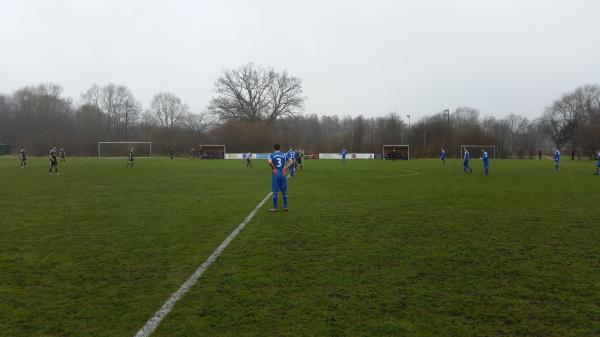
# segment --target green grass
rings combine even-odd
[[[444,169],[436,159],[404,162],[360,161],[305,161],[306,171],[289,182],[290,212],[270,214],[266,205],[166,318],[154,335],[159,336],[600,336],[600,224],[598,214],[600,177],[593,176],[593,162],[563,160],[559,176],[553,175],[551,160],[491,161],[491,176],[482,176],[481,162],[473,161],[475,173],[464,175],[459,161],[449,161]],[[0,167],[0,336],[132,336],[265,196],[270,188],[270,174],[264,163],[257,160],[253,169],[246,169],[242,161],[137,160],[135,169],[126,169],[124,161],[73,158],[61,166],[62,176],[48,176],[45,158],[34,158],[27,169],[19,169],[15,158],[1,158]]]

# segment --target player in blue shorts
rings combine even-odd
[[[445,148],[442,148],[441,151],[440,160],[442,161],[443,165],[445,165],[446,159],[446,153]]]
[[[555,171],[554,169],[555,174],[558,174],[559,168],[560,156],[560,152],[558,148],[556,148],[553,157],[554,161],[554,165]]]
[[[341,152],[342,160],[342,162],[345,162],[346,160],[347,153],[348,153],[346,149],[344,147]]]
[[[483,161],[485,174],[486,176],[489,175],[489,162],[488,153],[487,153],[484,148],[482,151],[482,159]]]
[[[289,167],[290,177],[294,177],[296,160],[296,152],[293,147],[290,146],[290,148],[286,154],[286,157],[290,160],[292,160],[292,165]]]
[[[470,154],[467,149],[465,149],[463,159],[463,167],[465,174],[467,171],[467,170],[471,173],[472,173],[472,169],[471,169],[469,164],[470,158]]]
[[[287,157],[287,155],[280,151],[280,144],[274,144],[274,152],[269,155],[268,163],[272,170],[272,191],[273,209],[269,210],[276,213],[277,209],[278,192],[281,191],[284,204],[283,211],[288,211],[287,179],[286,176],[288,168],[293,164],[293,160]]]
[[[596,169],[595,174],[595,175],[599,175],[600,167],[600,151],[598,151],[597,154],[597,160],[598,160]]]

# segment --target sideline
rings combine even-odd
[[[232,231],[229,235],[179,288],[146,323],[143,328],[138,331],[135,337],[148,337],[154,332],[161,322],[170,312],[178,301],[193,287],[208,268],[213,264],[228,245],[252,219],[258,211],[271,196],[271,192],[269,192],[265,198],[253,209],[240,225]]]

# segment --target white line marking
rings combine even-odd
[[[193,287],[208,268],[213,264],[228,245],[252,219],[267,200],[271,197],[271,193],[268,193],[266,197],[253,209],[240,225],[232,231],[229,235],[195,271],[183,284],[162,306],[146,323],[144,327],[138,331],[135,337],[147,337],[151,335],[180,299]]]

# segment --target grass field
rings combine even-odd
[[[563,160],[560,175],[554,176],[551,160],[491,161],[491,176],[483,177],[481,161],[473,161],[474,173],[465,175],[459,162],[451,159],[443,168],[438,160],[416,160],[407,162],[360,161],[305,161],[305,171],[289,182],[290,213],[269,214],[270,200],[160,325],[154,336],[600,336],[600,246],[599,195],[600,177],[593,176],[594,163]],[[71,158],[61,168],[61,176],[48,176],[45,158],[33,158],[28,169],[19,169],[16,158],[0,158],[0,336],[133,336],[168,298],[270,191],[270,172],[264,162],[254,161],[255,168],[247,169],[242,161],[200,161],[156,159],[138,160],[134,169],[125,169],[125,161]]]

